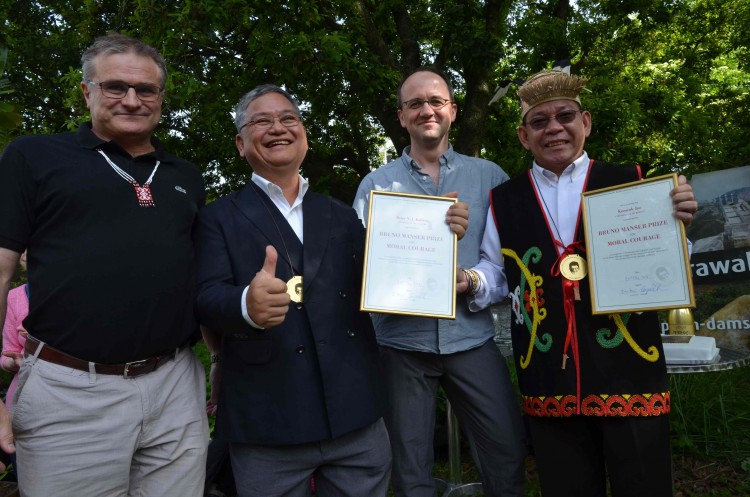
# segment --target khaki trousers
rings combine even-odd
[[[80,371],[44,361],[28,354],[20,371],[13,413],[13,426],[19,471],[19,486],[22,497],[170,497],[201,497],[203,491],[208,433],[207,420],[203,406],[205,397],[205,375],[203,367],[190,349],[186,349],[153,372],[132,378]]]

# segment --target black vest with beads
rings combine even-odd
[[[560,417],[579,415],[602,416],[649,416],[665,414],[670,410],[668,383],[657,315],[653,312],[613,315],[592,315],[588,279],[579,280],[580,300],[570,300],[575,312],[575,333],[569,334],[564,305],[564,278],[554,271],[558,255],[544,213],[536,194],[529,171],[494,188],[491,193],[492,210],[500,237],[513,309],[511,321],[512,342],[524,413],[531,416]],[[583,191],[589,191],[638,180],[641,174],[638,167],[592,161]],[[583,224],[579,212],[576,240],[584,244]],[[585,249],[579,249],[575,252],[585,258]],[[570,344],[565,348],[566,336]]]

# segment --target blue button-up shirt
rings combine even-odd
[[[360,184],[354,202],[354,207],[364,224],[367,219],[370,191],[377,190],[437,196],[442,196],[449,192],[458,191],[458,200],[469,204],[469,224],[466,234],[458,243],[458,265],[462,268],[469,268],[476,265],[481,257],[479,249],[485,227],[485,216],[489,207],[489,191],[508,179],[508,175],[497,165],[489,161],[459,154],[450,147],[440,158],[439,182],[436,188],[432,178],[408,155],[411,147],[407,147],[400,158],[385,165],[367,175]],[[458,295],[455,320],[376,313],[372,316],[379,344],[400,349],[443,354],[448,354],[468,350],[479,346],[494,336],[494,327],[489,311],[471,312],[464,295]]]

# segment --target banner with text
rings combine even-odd
[[[690,181],[699,204],[699,209],[687,231],[687,236],[692,242],[691,268],[696,299],[695,320],[696,334],[716,337],[717,346],[750,352],[750,165],[692,176]],[[662,330],[667,331],[666,322],[662,322]]]

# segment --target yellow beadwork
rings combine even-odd
[[[526,369],[530,362],[537,336],[537,330],[540,323],[546,316],[546,309],[540,309],[538,305],[538,299],[534,298],[529,298],[529,304],[532,309],[532,327],[528,350],[526,355],[520,357],[520,365],[522,369]],[[512,249],[503,248],[501,250],[502,254],[511,258],[515,261],[528,282],[530,295],[536,295],[536,289],[542,285],[543,280],[542,276],[534,275]]]
[[[636,353],[644,359],[651,362],[656,362],[659,358],[659,353],[657,348],[653,345],[648,348],[648,352],[644,351],[635,341],[630,334],[627,329],[619,314],[615,314],[610,316],[614,321],[618,329],[622,334],[625,340]]]

